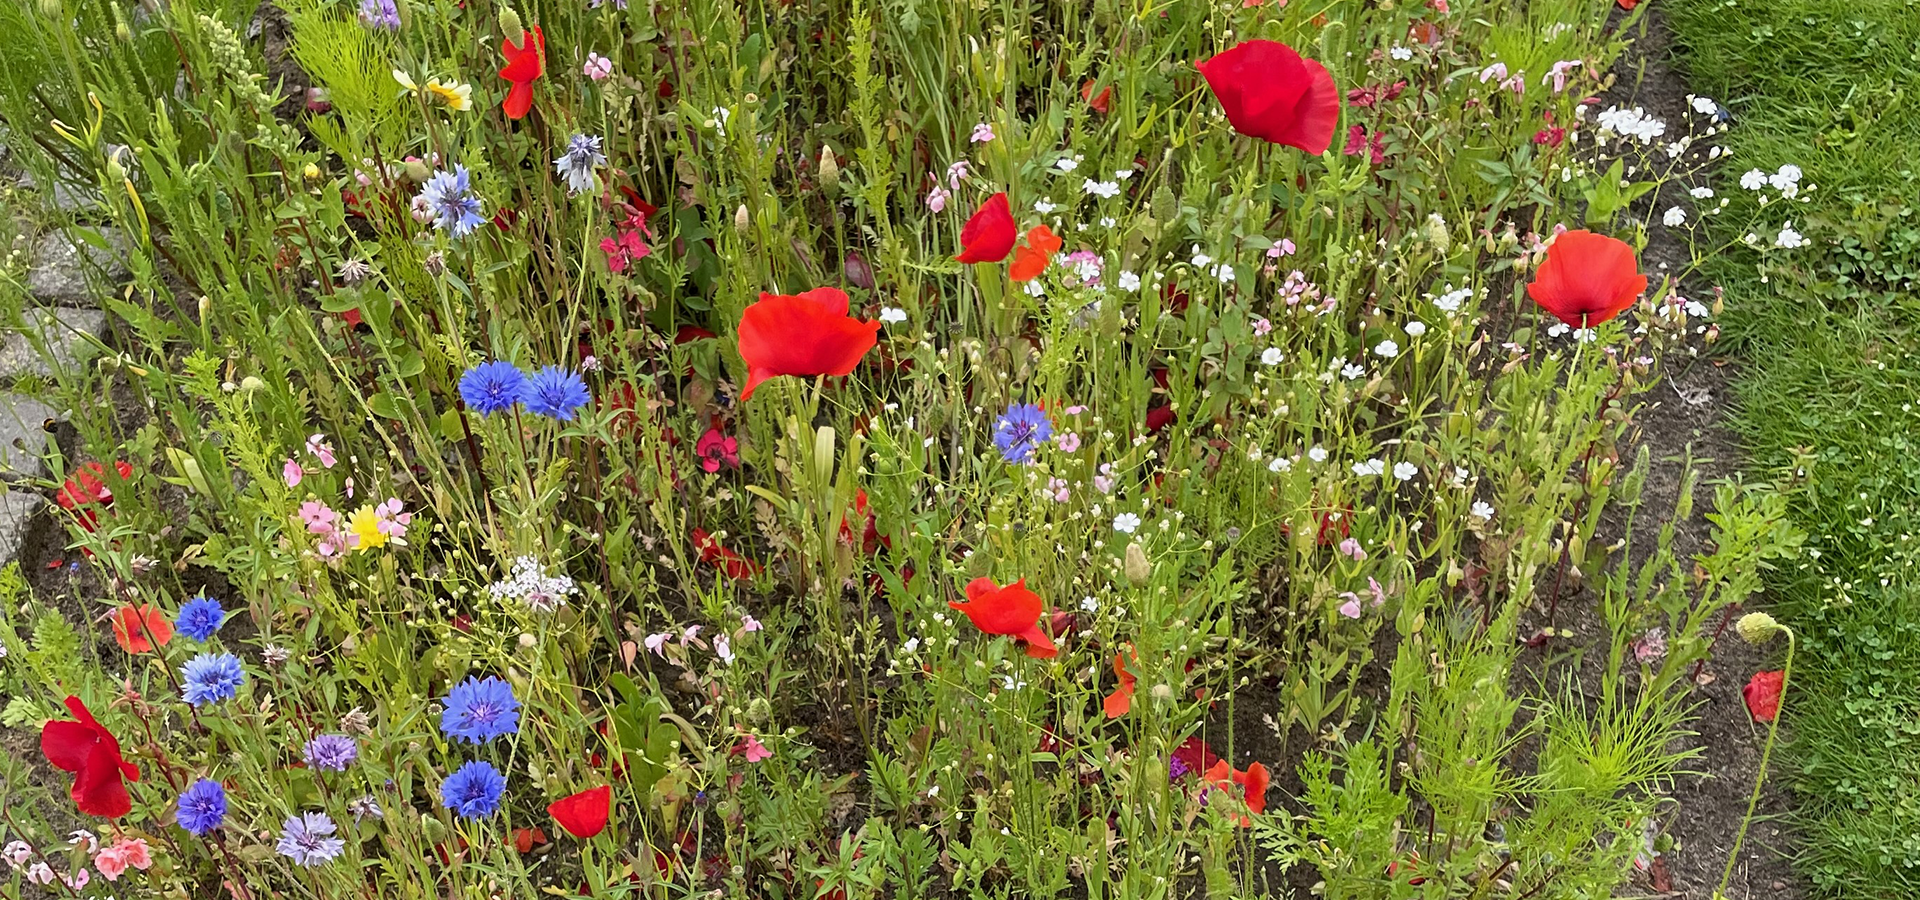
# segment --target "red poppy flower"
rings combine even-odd
[[[1633,248],[1622,240],[1584,230],[1563,232],[1550,246],[1533,282],[1527,288],[1529,296],[1543,308],[1571,327],[1590,327],[1608,321],[1630,306],[1647,288],[1648,278],[1639,272]]]
[[[1037,622],[1045,608],[1042,599],[1025,587],[1024,578],[1004,587],[998,586],[989,578],[975,578],[966,586],[967,602],[951,601],[948,606],[965,614],[980,631],[989,634],[1011,636],[1025,643],[1025,651],[1028,656],[1041,659],[1050,658],[1057,654],[1057,648]]]
[[[548,811],[567,832],[577,838],[588,839],[600,833],[608,823],[611,807],[611,787],[603,785],[573,794],[549,805]]]
[[[1169,404],[1150,408],[1145,418],[1145,426],[1148,433],[1156,433],[1162,430],[1177,420],[1177,414]]]
[[[1197,734],[1189,737],[1171,754],[1172,759],[1180,763],[1187,772],[1201,772],[1213,767],[1220,759]]]
[[[1242,134],[1320,155],[1330,146],[1339,119],[1340,95],[1329,72],[1318,62],[1304,58],[1286,44],[1268,40],[1249,40],[1196,65],[1223,108],[1233,128]]]
[[[954,258],[962,263],[996,263],[1005,259],[1012,250],[1018,235],[1006,192],[999,192],[988,198],[966,222],[961,232],[962,252]]]
[[[1082,94],[1083,98],[1094,111],[1103,115],[1109,113],[1112,90],[1112,85],[1108,86],[1097,95],[1093,94],[1092,90],[1095,84],[1094,80],[1089,80],[1083,85]]]
[[[1122,717],[1130,711],[1131,701],[1135,693],[1138,678],[1126,669],[1123,654],[1116,653],[1113,664],[1119,682],[1114,691],[1105,697],[1103,707],[1106,717],[1110,719]]]
[[[97,721],[78,697],[68,696],[63,702],[79,722],[50,721],[42,728],[41,745],[44,754],[50,763],[61,770],[76,773],[70,794],[78,809],[85,814],[109,818],[121,817],[131,811],[131,800],[123,780],[139,782],[139,769],[123,759],[118,741]]]
[[[704,328],[692,325],[682,325],[677,329],[673,344],[678,345],[698,340],[717,338],[715,333]]]
[[[151,605],[134,606],[126,605],[115,611],[110,618],[111,629],[115,640],[122,650],[130,654],[147,653],[167,644],[173,635],[173,628],[169,621],[158,609]]]
[[[80,526],[88,532],[94,531],[97,521],[97,513],[84,507],[97,504],[103,508],[111,508],[114,495],[103,479],[106,467],[98,461],[84,464],[75,470],[74,476],[64,482],[55,499],[62,508],[75,513]],[[132,478],[132,466],[124,461],[116,461],[113,466],[122,479]]]
[[[1226,792],[1233,786],[1240,786],[1243,800],[1252,814],[1264,814],[1267,792],[1270,782],[1270,776],[1263,764],[1255,762],[1245,771],[1232,769],[1225,760],[1218,760],[1203,775],[1203,781]],[[1240,827],[1251,827],[1251,820],[1246,816],[1239,816]]]
[[[535,26],[520,35],[518,41],[503,37],[502,52],[508,62],[497,74],[512,84],[501,106],[508,119],[518,120],[524,117],[532,107],[533,99],[532,83],[544,74],[544,38],[539,26]]]
[[[1064,242],[1046,225],[1042,224],[1030,230],[1026,236],[1026,242],[1016,250],[1009,272],[1011,279],[1016,282],[1031,281],[1043,272],[1054,254],[1062,248]]]
[[[764,294],[743,312],[739,328],[739,351],[748,368],[748,380],[740,399],[746,401],[762,381],[782,375],[808,376],[821,375],[843,376],[850,374],[865,354],[877,343],[878,320],[865,322],[849,317],[849,297],[837,288],[820,287],[795,296]]]
[[[1615,0],[1620,9],[1630,11],[1637,7],[1639,0]]]
[[[1753,719],[1757,721],[1770,722],[1776,718],[1781,704],[1781,697],[1784,687],[1784,671],[1774,670],[1755,673],[1743,690],[1745,702]]]
[[[730,578],[738,579],[751,577],[761,570],[759,565],[739,554],[723,546],[707,532],[696,527],[692,532],[693,541],[699,558],[702,562],[716,567]]]

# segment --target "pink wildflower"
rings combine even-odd
[[[289,488],[297,487],[301,482],[304,476],[304,470],[295,459],[288,458],[283,465],[283,479]]]
[[[332,468],[337,462],[333,447],[325,438],[325,434],[313,434],[308,438],[306,446],[307,451],[318,459],[325,468]]]
[[[583,67],[583,74],[594,81],[602,81],[611,75],[613,67],[613,61],[594,52],[590,52]]]
[[[771,758],[774,754],[755,736],[750,734],[743,737],[741,744],[741,752],[749,763],[757,763]]]

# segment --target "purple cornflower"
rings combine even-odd
[[[481,215],[482,203],[471,191],[469,171],[462,165],[456,165],[453,170],[435,173],[425,185],[418,197],[433,216],[432,222],[436,228],[451,232],[455,238],[464,238],[486,221]]]
[[[517,732],[519,721],[519,704],[507,682],[492,676],[482,679],[470,676],[467,680],[454,687],[445,699],[441,722],[441,729],[452,738],[478,744],[498,736]]]
[[[176,630],[181,634],[198,642],[205,642],[217,632],[223,622],[225,614],[220,602],[200,595],[189,601],[181,607],[175,623]]]
[[[350,736],[336,734],[322,734],[311,739],[305,746],[305,762],[312,770],[327,771],[345,771],[357,758],[357,744]]]
[[[219,827],[223,822],[227,812],[227,803],[224,789],[219,782],[208,779],[200,779],[183,791],[177,802],[176,820],[181,827],[194,835],[203,837]]]
[[[1052,426],[1045,412],[1034,404],[1016,404],[1011,406],[995,422],[993,437],[994,443],[1006,460],[1013,463],[1024,463],[1029,461],[1037,449],[1051,438]]]
[[[343,839],[335,837],[336,825],[324,812],[309,812],[286,818],[277,846],[277,851],[299,865],[310,867],[330,862],[342,853],[345,843]]]
[[[493,361],[477,365],[465,371],[457,387],[464,402],[484,416],[508,410],[521,400],[527,388],[527,376],[513,364],[502,361]]]
[[[442,805],[464,818],[479,818],[491,815],[497,810],[505,785],[505,778],[492,764],[484,761],[470,761],[442,782]]]
[[[590,402],[590,392],[579,375],[556,366],[546,366],[534,373],[527,381],[521,398],[530,412],[564,421],[571,421],[574,417],[574,411]]]
[[[399,11],[394,0],[362,0],[359,9],[359,19],[366,27],[394,31],[401,27]]]
[[[183,698],[192,705],[199,706],[234,697],[245,680],[244,672],[238,658],[228,653],[213,654],[203,653],[190,660],[183,668]]]

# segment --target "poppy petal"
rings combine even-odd
[[[567,832],[577,838],[586,839],[598,834],[607,826],[611,808],[611,786],[600,786],[574,794],[556,801],[548,807],[548,811]]]
[[[996,263],[1005,259],[1012,250],[1018,236],[1006,192],[999,192],[988,198],[963,226],[961,234],[962,252],[954,258],[964,263]]]
[[[1778,716],[1784,684],[1784,671],[1758,671],[1743,689],[1744,700],[1752,718],[1757,721],[1772,722]]]
[[[57,768],[69,772],[78,772],[85,764],[93,750],[99,743],[97,729],[80,722],[50,721],[44,725],[41,737],[41,746],[44,754],[50,763]]]
[[[103,743],[96,745],[78,774],[70,793],[78,809],[85,814],[108,818],[117,818],[131,811],[131,799],[123,781],[118,755]]]

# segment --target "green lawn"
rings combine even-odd
[[[1729,328],[1744,367],[1736,419],[1756,474],[1795,487],[1795,514],[1819,553],[1775,581],[1776,614],[1799,631],[1805,655],[1787,704],[1793,743],[1780,771],[1797,783],[1806,842],[1800,866],[1824,897],[1905,898],[1920,896],[1920,580],[1915,573],[1920,513],[1920,296],[1920,3],[1913,0],[1743,0],[1678,3],[1665,7],[1693,90],[1724,102],[1735,114],[1724,193],[1737,193],[1737,173],[1797,163],[1817,188],[1793,220],[1817,244],[1801,252],[1794,269],[1761,271],[1750,254],[1730,254],[1709,265],[1708,274],[1726,287]]]

